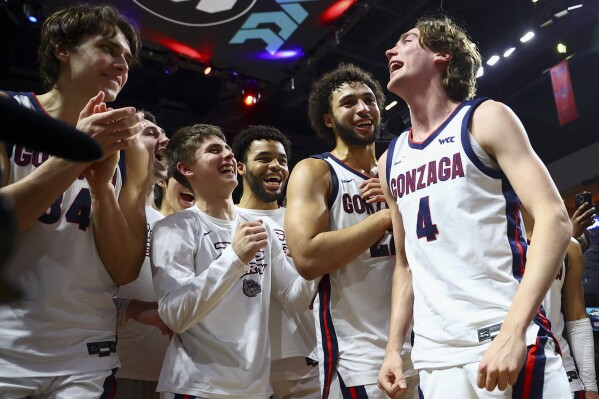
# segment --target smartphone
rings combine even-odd
[[[586,203],[587,204],[586,209],[591,208],[593,205],[591,192],[586,192],[579,193],[575,195],[575,205],[577,210],[581,205]]]

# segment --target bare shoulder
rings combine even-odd
[[[10,98],[9,94],[5,92],[2,90],[0,90],[0,97],[5,98]]]
[[[488,100],[481,104],[473,113],[472,119],[469,126],[471,134],[487,153],[493,156],[502,149],[515,147],[528,148],[529,144],[525,129],[518,117],[508,106],[500,102]]]
[[[290,187],[296,182],[300,182],[303,184],[318,185],[324,183],[328,186],[330,179],[330,170],[327,162],[321,159],[313,158],[307,158],[302,160],[294,167],[290,177],[289,185]]]

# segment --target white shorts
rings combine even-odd
[[[359,386],[346,387],[338,372],[333,375],[328,396],[329,399],[389,399],[385,392],[378,388],[377,384],[371,384]],[[418,399],[418,384],[419,378],[416,374],[405,378],[409,389],[402,395],[402,399]]]
[[[537,338],[537,343],[528,347],[525,364],[519,375],[517,383],[513,386],[508,386],[505,391],[495,390],[491,392],[477,387],[477,379],[479,362],[446,369],[420,369],[420,398],[425,399],[447,399],[450,391],[452,398],[471,399],[563,399],[572,397],[567,376],[562,364],[561,357],[556,353],[552,338],[542,336]]]
[[[117,369],[112,370],[99,371],[63,376],[37,377],[0,377],[0,399],[20,399],[24,398],[39,399],[113,399],[116,387],[116,381],[115,374]]]

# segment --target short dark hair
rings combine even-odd
[[[151,122],[156,125],[157,125],[157,121],[155,115],[149,111],[142,109],[141,112],[143,113],[144,117],[144,119]]]
[[[377,104],[379,109],[383,109],[386,98],[379,82],[374,78],[372,74],[360,68],[353,64],[345,63],[341,63],[333,70],[327,73],[313,83],[309,97],[308,102],[309,119],[312,127],[316,132],[319,137],[329,143],[335,143],[335,137],[332,129],[325,125],[323,117],[326,114],[331,112],[332,93],[346,83],[362,83],[368,86],[373,92],[376,98]]]
[[[446,16],[433,16],[421,18],[417,21],[416,26],[420,32],[419,42],[421,46],[435,52],[449,52],[452,56],[442,76],[442,84],[449,97],[456,101],[462,101],[474,97],[476,93],[476,75],[481,64],[481,56],[476,46],[471,40],[465,30],[450,18]]]
[[[114,38],[121,30],[129,45],[134,64],[137,59],[140,46],[140,39],[137,27],[114,7],[109,5],[101,5],[97,6],[86,4],[79,4],[59,10],[46,18],[41,29],[41,38],[38,50],[38,59],[42,81],[51,89],[58,79],[60,63],[54,54],[56,45],[63,45],[70,49],[74,49],[86,35],[104,34]]]
[[[197,150],[201,145],[206,137],[215,136],[226,142],[226,138],[224,134],[218,126],[206,124],[196,124],[190,126],[182,127],[175,132],[169,142],[166,148],[165,153],[167,163],[168,177],[173,177],[181,184],[185,187],[193,191],[193,189],[187,178],[178,171],[177,166],[178,162],[193,162]]]
[[[250,126],[246,129],[238,133],[233,140],[232,147],[236,160],[243,162],[247,162],[247,153],[252,143],[258,140],[268,140],[280,142],[283,146],[287,155],[288,159],[291,157],[291,142],[281,131],[273,127],[262,125],[257,125],[253,126]]]

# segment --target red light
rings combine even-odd
[[[257,89],[250,87],[251,88],[246,88],[242,89],[242,103],[246,106],[250,107],[255,105],[260,99],[261,95],[259,91]]]
[[[320,24],[326,25],[332,23],[347,11],[357,0],[340,0],[334,4],[324,11],[320,18]]]

